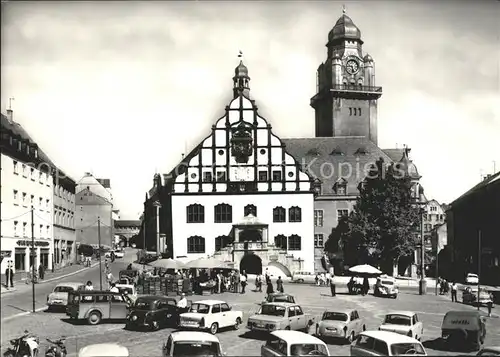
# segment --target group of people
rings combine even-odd
[[[347,285],[349,294],[360,294],[364,296],[367,295],[370,289],[369,281],[367,277],[362,278],[362,283],[360,280],[361,278],[357,277],[351,277]]]

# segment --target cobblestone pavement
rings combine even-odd
[[[470,310],[474,308],[458,303],[452,303],[446,297],[431,295],[420,296],[413,293],[401,293],[397,300],[378,298],[371,296],[351,296],[343,293],[331,298],[328,288],[286,283],[285,290],[295,296],[306,312],[320,316],[325,308],[356,308],[364,319],[368,329],[377,329],[385,312],[393,310],[411,310],[417,312],[424,325],[424,335],[422,340],[430,355],[454,355],[454,353],[439,350],[436,340],[439,336],[442,319],[445,312],[451,310]],[[96,326],[76,325],[67,321],[64,314],[42,312],[24,316],[2,323],[2,353],[10,339],[19,336],[26,328],[40,337],[43,351],[45,338],[56,338],[64,335],[68,337],[67,344],[69,356],[76,356],[78,349],[90,344],[108,342],[116,342],[129,348],[131,356],[160,356],[162,344],[172,330],[168,329],[152,332],[123,331],[123,324],[117,323],[104,324]],[[228,356],[235,355],[259,356],[262,341],[247,337],[246,330],[243,325],[239,330],[221,331],[218,336]],[[249,316],[259,309],[258,303],[264,298],[264,294],[250,291],[243,295],[227,293],[215,296],[227,301],[236,309],[244,310],[244,324]],[[488,318],[487,326],[486,346],[500,346],[500,318]],[[329,342],[329,348],[332,355],[349,355],[349,346]],[[204,299],[200,296],[192,296],[193,301]]]

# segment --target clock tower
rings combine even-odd
[[[377,101],[382,94],[382,88],[375,86],[375,71],[374,62],[370,55],[363,54],[362,47],[363,43],[360,30],[346,14],[344,9],[343,14],[329,33],[327,47],[327,60],[319,66],[317,72],[317,94],[311,98],[310,104],[315,110],[315,137],[347,137],[351,136],[366,137],[377,145]]]

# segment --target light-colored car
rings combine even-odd
[[[256,314],[248,318],[247,327],[250,330],[254,332],[269,332],[277,330],[299,330],[308,331],[310,326],[314,325],[315,317],[309,314],[305,314],[299,305],[290,303],[264,303]]]
[[[374,287],[374,296],[386,297],[397,298],[398,292],[398,288],[396,284],[396,280],[392,277],[386,275],[378,277],[376,283]]]
[[[283,293],[271,293],[266,296],[266,299],[261,303],[274,302],[281,302],[296,303],[294,296],[289,294]]]
[[[115,256],[115,258],[124,258],[125,253],[124,252],[123,250],[111,250],[105,253],[105,255],[106,258],[111,258],[111,252],[113,252]]]
[[[477,295],[478,297],[478,288],[476,287],[467,287],[463,290],[462,295],[462,302],[465,304],[477,304],[478,302]],[[485,305],[492,301],[490,294],[485,290],[484,289],[480,289],[479,294],[479,304],[481,305]]]
[[[326,344],[319,339],[311,335],[302,332],[294,331],[272,331],[267,341],[261,348],[261,356],[330,356],[330,354]]]
[[[68,296],[69,292],[79,291],[80,290],[84,290],[85,286],[83,283],[71,282],[67,282],[65,283],[61,283],[56,285],[52,292],[47,296],[47,305],[49,310],[56,308],[65,308],[68,303]]]
[[[478,284],[479,282],[479,278],[477,274],[469,273],[467,275],[465,280],[466,284]]]
[[[419,341],[413,338],[390,332],[382,331],[367,331],[361,333],[358,337],[355,342],[351,344],[350,351],[350,356],[392,356],[415,355],[427,356],[425,349]]]
[[[312,272],[298,271],[299,272],[294,272],[292,275],[292,280],[293,282],[304,283],[314,283],[315,281],[316,274]]]
[[[346,339],[351,343],[360,333],[366,330],[366,326],[364,320],[359,315],[357,310],[348,309],[344,310],[326,310],[323,314],[319,322],[316,327],[316,335],[319,337],[329,337]]]
[[[118,344],[110,343],[105,343],[101,344],[95,344],[84,347],[79,350],[78,357],[130,357],[129,352],[127,348]]]
[[[409,311],[397,311],[386,314],[386,315],[382,324],[379,328],[380,331],[394,332],[400,334],[420,340],[423,333],[423,326],[422,322],[420,322],[416,313]]]
[[[242,311],[233,311],[231,307],[224,301],[218,300],[203,300],[192,303],[189,311],[180,315],[180,321],[179,325],[181,328],[194,329],[209,330],[209,333],[216,334],[219,329],[229,327],[234,327],[234,329],[239,329],[243,319],[243,315]]]
[[[476,355],[477,356],[500,356],[500,346],[498,347],[485,347],[479,351]]]
[[[215,336],[206,332],[192,331],[189,332],[185,331],[180,331],[171,333],[164,344],[162,349],[163,353],[163,357],[174,356],[204,356],[219,357],[227,355],[223,351],[219,339]]]
[[[136,287],[132,284],[117,284],[115,285],[123,295],[124,292],[127,292],[128,297],[134,302],[137,300],[137,292]]]

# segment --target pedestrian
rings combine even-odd
[[[133,269],[132,264],[131,262],[127,267],[126,270],[132,270]]]
[[[319,280],[319,274],[316,274],[315,278],[315,282],[318,287],[320,285]]]
[[[283,284],[283,280],[282,282],[281,276],[279,276],[276,283],[277,289],[278,292],[283,293],[284,291]]]
[[[107,277],[108,288],[112,286],[113,284],[114,286],[114,277],[111,272],[112,271],[108,271],[107,274],[106,279]]]
[[[364,277],[362,287],[362,295],[364,296],[368,294],[369,290],[369,282],[367,277]]]
[[[332,275],[329,280],[329,283],[332,297],[335,297],[336,295],[336,288],[333,277]]]
[[[88,281],[87,282],[85,286],[85,290],[88,291],[92,291],[94,290],[92,282],[90,280]]]
[[[490,292],[489,297],[489,299],[487,303],[488,315],[488,317],[491,317],[491,313],[493,305],[493,296]],[[479,295],[479,292],[478,293]]]
[[[5,273],[6,278],[6,282],[5,284],[8,289],[9,286],[9,282],[12,289],[14,287],[13,280],[14,276],[14,272],[12,268],[12,261],[9,260],[8,263]]]
[[[456,283],[457,282],[453,282],[451,288],[451,296],[452,302],[458,302],[457,299],[457,295],[458,287]]]
[[[241,286],[242,287],[241,294],[243,294],[245,293],[245,289],[247,284],[247,275],[244,270],[243,272],[240,276],[240,280]]]
[[[38,271],[39,273],[39,277],[42,281],[44,279],[45,269],[45,268],[42,263],[41,265],[40,263]]]
[[[268,296],[273,293],[274,293],[274,290],[272,282],[268,274],[267,276],[266,283],[267,287],[266,289],[266,293]]]
[[[120,292],[118,288],[114,282],[112,282],[109,287],[109,291],[111,292],[118,293]]]

